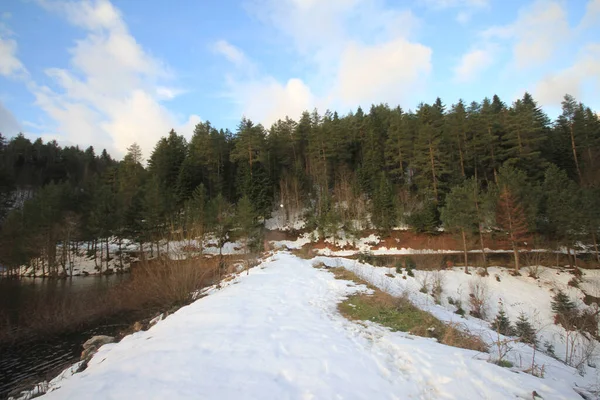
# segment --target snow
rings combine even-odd
[[[285,252],[277,252],[257,267],[223,284],[222,289],[213,288],[205,292],[206,296],[168,316],[149,329],[125,337],[121,342],[102,346],[85,371],[53,381],[45,399],[81,398],[92,399],[120,398],[311,399],[357,398],[400,399],[466,399],[531,399],[534,390],[546,399],[578,399],[573,387],[590,385],[590,379],[579,376],[574,369],[549,358],[546,378],[538,378],[516,369],[503,368],[488,362],[489,355],[442,345],[433,340],[391,331],[375,324],[349,322],[337,312],[337,303],[351,294],[368,290],[364,286],[336,279],[325,269],[314,269],[311,264],[322,261],[330,265],[356,266],[375,279],[379,269],[349,260],[320,257],[313,260],[303,260]]]
[[[285,209],[285,207],[281,207],[272,212],[271,218],[265,220],[265,228],[269,230],[281,230],[279,231],[298,230],[304,228],[305,224],[303,217],[303,211],[297,212],[291,212]]]
[[[290,240],[270,241],[271,245],[276,249],[299,249],[312,241],[310,233],[304,233],[295,240]]]
[[[546,341],[554,346],[556,355],[560,359],[564,359],[566,351],[566,331],[560,326],[554,324],[554,314],[551,308],[552,297],[559,290],[565,292],[581,309],[589,307],[582,302],[583,294],[582,290],[568,285],[573,276],[567,272],[540,266],[540,280],[527,276],[526,268],[522,269],[523,276],[511,276],[511,270],[495,267],[488,268],[489,276],[483,277],[476,274],[476,269],[472,269],[472,275],[465,274],[462,268],[434,271],[413,270],[414,277],[403,279],[401,274],[397,274],[393,268],[377,267],[344,258],[316,257],[313,262],[321,262],[329,266],[340,266],[348,269],[380,289],[395,296],[407,295],[416,306],[431,313],[441,320],[450,323],[458,323],[463,329],[479,336],[489,344],[497,341],[498,335],[488,324],[495,318],[501,304],[513,324],[521,313],[524,313],[537,331],[541,349]],[[448,298],[459,299],[464,310],[469,311],[470,284],[479,283],[486,289],[486,299],[488,322],[468,316],[464,317],[455,314],[456,306],[449,304]],[[581,288],[591,295],[598,296],[600,292],[600,270],[586,270]],[[532,358],[532,348],[523,344],[515,344],[507,359],[515,363]],[[441,296],[441,304],[436,304],[431,293],[432,281],[437,273],[443,284],[443,292]],[[549,369],[562,369],[567,367],[546,355],[536,354],[538,361],[547,365]],[[579,347],[573,360],[581,358],[587,341],[584,337],[578,337],[575,342]],[[426,283],[428,293],[421,293],[420,288]],[[596,374],[596,370],[588,367],[586,372],[592,375]],[[600,355],[597,348],[592,361],[598,360]],[[594,340],[591,345],[598,345]]]

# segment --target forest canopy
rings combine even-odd
[[[57,243],[115,237],[145,243],[167,238],[175,232],[206,232],[234,227],[251,231],[281,205],[289,215],[303,213],[309,229],[317,229],[321,235],[335,236],[340,228],[353,233],[372,227],[384,234],[402,223],[420,232],[435,233],[440,225],[463,236],[479,236],[483,230],[496,229],[513,238],[516,246],[527,235],[572,248],[579,242],[595,244],[600,225],[600,122],[598,114],[566,94],[559,117],[552,122],[529,93],[508,106],[498,96],[468,103],[461,100],[448,107],[439,98],[430,104],[422,103],[413,111],[381,104],[340,116],[337,112],[304,112],[298,121],[285,117],[268,128],[244,118],[233,132],[213,127],[209,121],[198,123],[189,141],[172,130],[156,144],[146,163],[138,145],[132,144],[123,160],[115,160],[104,150],[99,156],[94,148],[62,147],[55,142],[30,141],[22,135],[9,139],[0,136],[0,201],[1,235],[0,264],[13,268],[35,257],[47,257],[49,265],[53,265]],[[244,218],[229,218],[236,213]]]

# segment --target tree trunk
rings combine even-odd
[[[483,233],[481,228],[481,224],[479,224],[480,248],[481,247],[483,262],[484,268],[487,276],[487,271],[488,265],[486,251],[485,252],[484,238]]]
[[[597,261],[598,262],[600,263],[600,255],[598,249],[596,234],[593,230],[592,232],[592,238],[595,252]]]
[[[140,253],[139,257],[140,261],[145,261],[145,255],[144,251],[143,242],[144,241],[140,240],[139,245],[139,253]]]
[[[433,185],[435,200],[437,203],[438,199],[437,184],[437,180],[435,170],[435,166],[433,150],[431,141],[429,141],[429,147],[430,159],[431,167],[432,171]]]
[[[573,125],[571,122],[570,127],[570,136],[572,149],[574,160],[580,183],[582,182],[582,176],[578,160],[577,152],[574,134]]]
[[[465,230],[461,228],[461,231],[463,243],[464,258],[465,268],[465,273],[468,273],[468,254],[467,247]]]
[[[122,239],[120,238],[118,239],[119,253],[119,267],[122,272],[123,269],[123,265],[122,248]]]
[[[107,236],[105,240],[106,250],[106,269],[108,272],[109,266],[109,240]]]
[[[515,262],[515,272],[519,275],[520,267],[519,253],[518,248],[516,242],[513,240],[512,239],[512,244]]]
[[[101,250],[100,259],[100,266],[98,264],[98,253],[97,255],[98,247],[98,243],[97,239],[94,239],[93,242],[93,254],[95,265],[96,268],[100,267],[100,270],[102,267],[102,248],[99,250]]]

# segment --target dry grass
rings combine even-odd
[[[454,324],[445,324],[431,314],[418,308],[411,303],[407,296],[395,297],[376,288],[346,269],[340,267],[329,269],[337,279],[350,280],[358,284],[364,284],[374,291],[370,294],[363,293],[351,296],[346,300],[338,304],[338,308],[341,314],[349,320],[362,321],[371,321],[387,327],[394,331],[402,331],[418,336],[435,338],[441,343],[456,347],[484,352],[488,350],[484,341],[477,336],[461,330]]]
[[[460,329],[458,327],[458,323],[451,323],[446,325],[446,329],[444,335],[441,340],[442,343],[451,346],[465,349],[469,349],[481,352],[486,352],[489,350],[487,344],[478,336]]]
[[[343,267],[333,267],[328,269],[328,271],[332,272],[336,279],[353,281],[358,284],[362,284],[368,287],[368,288],[377,292],[380,290],[365,280],[356,275],[354,272],[350,271]]]

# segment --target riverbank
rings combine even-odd
[[[0,350],[3,360],[0,364],[0,373],[3,377],[0,399],[5,397],[9,391],[31,385],[47,378],[50,373],[57,374],[57,370],[77,360],[81,352],[81,344],[94,334],[108,334],[112,336],[121,337],[146,325],[150,319],[163,312],[170,312],[191,302],[190,294],[215,282],[219,276],[217,259],[196,259],[187,261],[158,260],[142,265],[124,281],[102,293],[57,293],[42,295],[21,306],[20,312],[16,319],[4,313],[0,319]],[[231,258],[225,258],[226,268],[235,264]],[[142,322],[133,329],[134,322]],[[88,277],[83,279],[105,279]]]
[[[595,368],[591,367],[582,375],[576,369],[524,343],[514,341],[505,363],[497,363],[497,353],[491,345],[488,353],[442,345],[435,340],[392,330],[371,321],[349,321],[338,311],[338,304],[353,295],[373,293],[367,286],[334,276],[328,268],[345,268],[355,270],[366,281],[389,292],[420,284],[417,277],[402,278],[404,274],[350,260],[321,257],[305,261],[286,252],[277,252],[258,266],[206,292],[207,296],[177,311],[148,330],[129,335],[119,342],[101,347],[84,372],[71,375],[68,371],[48,384],[49,391],[43,399],[82,398],[262,398],[395,398],[400,393],[407,398],[531,398],[534,392],[547,399],[576,399],[579,392],[588,394],[596,380]],[[490,283],[496,282],[495,295],[502,296],[510,307],[530,289],[539,301],[533,302],[545,318],[550,305],[545,301],[552,291],[532,277],[513,277],[498,270],[501,282],[489,276]],[[455,306],[445,303],[435,304],[429,293],[409,292],[409,297],[428,299],[425,303],[415,301],[415,306],[426,308],[439,319],[459,329],[468,329],[493,343],[495,333],[486,321],[474,317],[456,315]],[[446,272],[450,287],[444,286],[444,297],[453,295],[455,281],[464,286],[478,277],[454,268]],[[565,276],[548,273],[547,277],[561,287],[568,288]],[[533,352],[536,369],[531,370]],[[383,278],[389,278],[389,284],[383,284]]]

